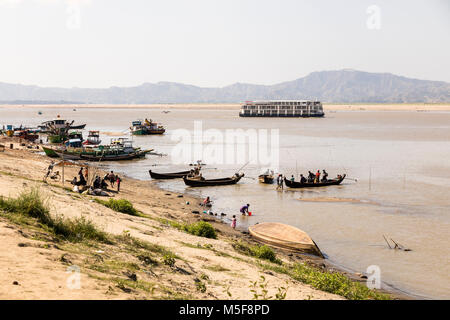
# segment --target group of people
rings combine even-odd
[[[106,190],[108,187],[108,181],[113,189],[115,184],[117,185],[117,193],[120,189],[121,178],[112,171],[107,174],[101,179],[100,176],[96,175],[93,181],[92,188],[95,189],[101,189]],[[75,176],[71,182],[73,185],[78,187],[87,185],[88,175],[88,167],[81,167],[78,173],[78,180]]]
[[[312,183],[327,182],[328,180],[328,174],[324,168],[321,173],[319,169],[315,174],[313,172],[309,171],[308,170],[308,175],[307,179],[303,174],[300,174],[299,178],[299,182],[302,183]],[[281,189],[282,190],[284,186],[284,179],[285,177],[281,174],[280,173],[277,177],[277,190]],[[295,179],[294,175],[291,175],[290,181],[294,183]]]

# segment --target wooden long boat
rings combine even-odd
[[[300,252],[316,255],[323,258],[323,255],[314,241],[310,238],[308,234],[301,230],[292,226],[280,223],[272,222],[265,223],[260,223],[249,227],[249,233],[258,241],[269,245],[275,247],[287,250],[289,251]]]
[[[343,174],[340,179],[331,179],[324,182],[312,183],[314,182],[307,182],[303,183],[289,180],[285,178],[285,185],[290,188],[306,188],[321,187],[334,185],[338,185],[345,179],[346,175],[347,174]]]
[[[260,183],[269,184],[273,184],[274,180],[274,176],[273,175],[269,175],[263,174],[264,175],[260,175],[259,174],[258,179]]]
[[[171,179],[182,178],[190,174],[190,171],[183,171],[171,173],[158,173],[154,172],[151,170],[149,170],[149,173],[152,179]]]
[[[185,184],[192,187],[200,187],[213,186],[232,185],[237,183],[244,175],[244,173],[228,178],[214,179],[213,179],[192,178],[184,177],[183,178]]]
[[[84,148],[75,148],[69,151],[57,148],[48,147],[42,146],[43,149],[47,156],[52,157],[63,157],[67,160],[75,160],[98,161],[100,160],[105,161],[111,161],[130,160],[145,157],[145,155],[154,149],[144,150],[137,150],[130,152],[124,152],[108,150],[104,152],[97,150],[88,150]]]

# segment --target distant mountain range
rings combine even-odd
[[[407,103],[422,102],[429,103],[450,102],[450,83],[439,81],[432,81],[413,79],[386,73],[373,73],[344,69],[345,70],[313,72],[302,78],[295,80],[272,85],[259,85],[239,83],[220,88],[208,88],[171,82],[145,83],[139,86],[131,87],[114,87],[99,89],[43,87],[27,85],[0,83],[0,103],[7,104],[52,103],[65,104],[63,103],[120,104],[182,103],[237,103],[248,100],[285,99],[316,99],[324,102],[335,103]]]

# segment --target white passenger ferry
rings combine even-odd
[[[323,117],[324,115],[322,103],[318,101],[300,100],[271,100],[269,101],[246,101],[244,105],[242,105],[239,115],[241,117]]]

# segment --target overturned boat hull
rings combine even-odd
[[[312,254],[323,258],[323,255],[314,241],[310,238],[308,234],[301,230],[292,226],[280,223],[270,222],[253,225],[249,227],[249,233],[258,241],[271,246],[291,251]]]

